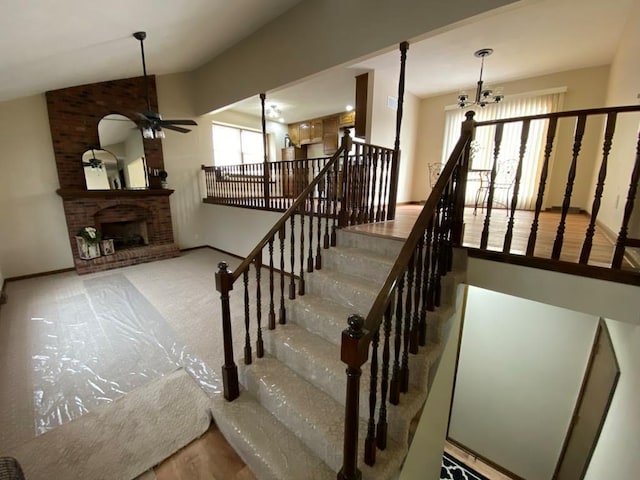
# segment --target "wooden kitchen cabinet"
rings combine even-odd
[[[323,150],[325,155],[331,155],[337,151],[338,147],[338,140],[339,136],[338,129],[338,117],[333,116],[322,120],[323,135],[322,136]]]
[[[338,122],[340,128],[349,127],[353,127],[355,124],[355,111],[350,111],[352,112],[347,112],[340,114]]]
[[[300,140],[299,144],[302,145],[311,144],[311,128],[310,122],[301,122],[299,125],[299,140]]]
[[[299,123],[294,123],[296,124],[292,124],[288,125],[288,133],[290,140],[293,144],[297,146],[300,145],[299,127]]]
[[[281,149],[282,161],[289,161],[297,159],[306,159],[306,148],[301,148],[292,146],[290,147],[286,147]]]
[[[319,143],[323,142],[323,119],[315,119],[310,122],[310,143]]]

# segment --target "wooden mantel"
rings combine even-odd
[[[175,191],[172,189],[134,189],[128,190],[124,189],[110,190],[94,190],[72,189],[61,189],[56,189],[56,193],[64,199],[67,200],[90,197],[91,198],[99,197],[114,198],[130,197],[130,198],[154,196],[170,196]]]

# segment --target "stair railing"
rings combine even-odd
[[[347,366],[347,379],[343,457],[343,466],[337,476],[338,480],[355,480],[362,477],[357,465],[360,379],[362,366],[368,359],[371,344],[371,378],[369,398],[369,413],[364,460],[367,465],[375,464],[376,449],[385,450],[387,443],[387,403],[397,405],[409,388],[409,354],[417,354],[420,347],[426,345],[427,335],[426,314],[440,305],[441,277],[452,269],[453,247],[461,245],[465,192],[471,140],[473,136],[474,112],[470,111],[463,125],[461,136],[439,177],[428,199],[375,300],[366,318],[352,314],[348,320],[349,327],[342,332],[341,359]],[[378,366],[378,350],[382,344],[382,364]],[[391,341],[394,346],[393,361],[391,365]],[[375,416],[376,408],[378,412],[377,424]]]
[[[280,257],[279,272],[279,300],[278,323],[286,324],[285,291],[285,275],[289,275],[288,288],[288,299],[296,299],[296,265],[298,269],[297,291],[300,296],[305,294],[305,261],[308,273],[315,268],[320,269],[322,265],[322,250],[336,245],[337,221],[343,200],[338,196],[339,184],[340,159],[343,154],[343,166],[348,164],[348,153],[353,142],[347,131],[340,147],[310,183],[307,178],[300,175],[295,178],[295,189],[301,192],[282,216],[234,271],[229,271],[227,262],[220,262],[215,276],[217,289],[220,293],[222,313],[224,354],[223,378],[224,398],[231,402],[239,396],[238,372],[234,357],[229,293],[239,278],[243,278],[245,339],[244,346],[244,364],[251,364],[253,358],[251,341],[249,276],[251,264],[255,266],[255,316],[257,324],[256,339],[256,355],[259,359],[265,354],[262,336],[261,273],[263,265],[263,249],[268,248],[269,290],[269,305],[267,329],[276,329],[276,288],[274,258],[274,249],[277,237]],[[285,241],[288,222],[290,226],[289,247],[290,272],[285,273]],[[300,221],[300,243],[295,243],[296,215]],[[308,232],[308,258],[304,241]],[[308,231],[304,227],[305,217],[308,217]],[[316,227],[314,236],[314,222]]]

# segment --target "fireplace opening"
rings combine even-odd
[[[149,245],[147,226],[146,221],[123,221],[119,222],[101,223],[101,231],[103,239],[113,239],[114,243],[114,248],[117,250]]]

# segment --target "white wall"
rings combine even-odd
[[[547,480],[552,477],[570,422],[591,350],[598,321],[596,317],[470,286],[468,296],[449,433],[451,438],[527,480]]]
[[[340,0],[305,0],[233,47],[194,71],[194,89],[197,113],[204,114],[259,93],[273,89],[316,73],[383,49],[395,48],[401,41],[413,39],[426,33],[488,10],[512,3],[514,0],[471,0],[438,3],[410,0],[398,0],[394,2],[376,2],[373,9],[370,0],[351,0],[347,2]],[[309,21],[322,27],[309,30]]]
[[[202,200],[203,194],[201,165],[212,165],[211,127],[208,117],[198,117],[194,115],[190,97],[191,86],[188,74],[176,74],[156,77],[159,110],[165,118],[195,119],[199,126],[188,127],[192,131],[185,134],[166,130],[166,136],[162,141],[165,170],[168,174],[167,181],[169,188],[176,190],[169,196],[173,223],[174,239],[180,248],[189,248],[207,244],[203,239]]]
[[[617,387],[598,441],[584,480],[619,479],[636,479],[640,470],[640,456],[636,454],[640,449],[640,410],[639,406],[640,390],[640,376],[637,369],[640,364],[640,327],[612,320],[606,320],[621,372]]]
[[[640,124],[640,113],[619,115],[616,127],[616,134],[609,160],[609,165],[602,204],[599,216],[599,220],[616,234],[619,232],[629,185],[629,181],[635,158],[635,150],[638,139],[638,131]],[[637,20],[640,15],[640,3],[636,1],[634,9],[629,16],[627,23],[623,30],[617,52],[612,63],[606,100],[607,106],[630,105],[638,104],[637,96],[640,92],[640,64],[637,57],[638,48],[640,44],[640,30],[637,24]],[[636,206],[632,219],[630,233],[636,237],[640,237],[640,202],[636,201]],[[597,169],[594,169],[594,183],[597,176]]]
[[[448,415],[451,405],[451,400],[455,375],[462,313],[466,291],[466,286],[459,284],[457,298],[457,309],[451,321],[451,328],[443,350],[439,365],[429,392],[425,405],[406,459],[403,465],[399,480],[430,479],[437,479],[441,470],[443,449],[444,443],[447,435]]]
[[[43,94],[0,103],[0,213],[0,263],[5,278],[73,267],[73,263],[61,197],[54,192],[59,186],[49,127],[46,102]]]
[[[369,129],[368,143],[389,148],[394,148],[397,110],[388,106],[388,97],[398,98],[398,72],[377,71],[368,75],[373,78],[372,87],[369,91],[371,113],[368,125]],[[416,134],[418,127],[419,98],[409,92],[405,91],[403,109],[403,117],[401,126],[400,145],[401,152],[399,173],[397,202],[406,202],[411,200],[411,188],[415,151]]]
[[[475,286],[556,306],[605,318],[610,318],[629,323],[640,325],[640,287],[539,269],[474,258],[469,258],[467,274],[468,283]]]
[[[557,87],[567,87],[561,110],[570,110],[603,107],[609,71],[608,65],[562,72],[505,83],[502,88],[506,96]],[[440,162],[443,145],[445,114],[444,107],[454,104],[457,92],[422,99],[419,109],[419,122],[413,180],[412,200],[425,200],[431,190],[428,180],[428,164]],[[568,170],[570,164],[573,132],[573,124],[567,121],[560,121],[558,129],[552,163],[547,185],[547,192],[545,196],[545,207],[562,205]],[[592,178],[593,166],[601,150],[599,134],[601,120],[589,122],[581,152],[571,205],[590,210],[593,197],[589,195]]]

